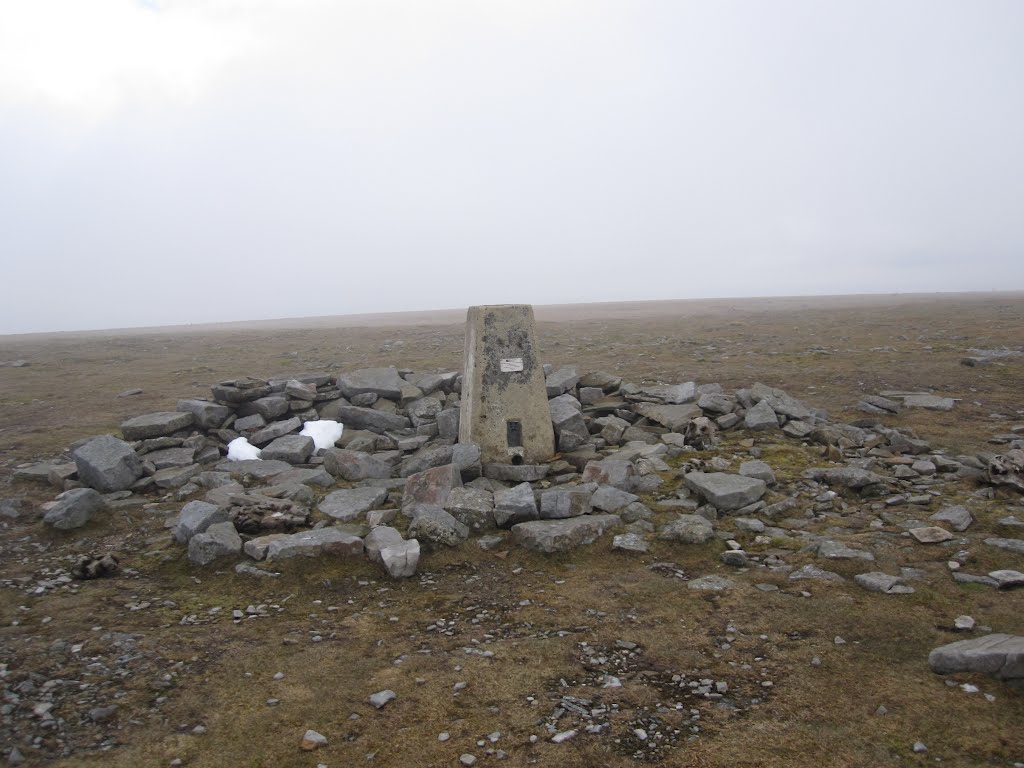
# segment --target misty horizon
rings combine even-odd
[[[1013,2],[699,4],[659,2],[391,3],[160,0],[40,1],[7,3],[0,10],[0,240],[4,271],[0,334],[150,327],[459,308],[474,304],[529,303],[538,305],[754,297],[1009,291],[1024,289],[1024,86],[1024,5]]]

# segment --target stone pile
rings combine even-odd
[[[857,547],[803,529],[819,521],[842,529],[846,518],[870,533],[893,531],[922,543],[962,543],[973,518],[964,507],[948,506],[929,517],[929,507],[950,483],[982,483],[982,494],[1018,490],[1022,452],[1016,432],[1005,455],[947,456],[907,429],[887,428],[875,415],[897,413],[901,405],[880,395],[863,398],[872,415],[853,424],[833,423],[827,413],[765,383],[729,392],[716,383],[632,384],[608,373],[545,366],[547,392],[558,454],[546,464],[485,464],[477,445],[458,443],[461,377],[457,372],[427,373],[381,368],[268,380],[244,377],[215,384],[209,400],[180,400],[174,410],[140,415],[121,424],[121,438],[105,435],[75,443],[66,459],[21,469],[20,476],[47,480],[64,492],[46,510],[44,522],[64,531],[79,528],[96,516],[154,494],[182,504],[169,528],[197,566],[244,557],[269,563],[299,556],[367,557],[396,578],[414,574],[422,549],[457,546],[472,535],[487,549],[507,542],[542,553],[566,552],[613,531],[616,551],[644,552],[652,539],[691,545],[725,542],[720,562],[731,567],[786,571],[791,579],[842,580],[839,575],[810,564],[798,569],[784,562],[788,553],[805,553],[822,560],[873,560],[879,537]],[[816,447],[824,458],[796,479],[780,484],[756,444],[765,442]],[[911,593],[912,573],[887,574],[872,568],[856,579],[863,588],[893,595]],[[346,427],[334,446],[317,449],[312,438],[299,434],[306,422],[332,420]],[[952,577],[1002,587],[1017,585],[1016,570],[971,576],[957,564]],[[227,445],[241,436],[263,451],[259,460],[226,460]],[[737,432],[742,455],[713,455],[725,432]],[[733,581],[716,576],[696,578],[691,586],[712,591],[731,588]],[[1024,540],[989,536],[987,545],[1013,551]],[[511,529],[509,539],[493,538],[500,529]],[[743,541],[755,545],[760,554],[748,554]]]

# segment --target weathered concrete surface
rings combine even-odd
[[[513,457],[517,462],[536,464],[550,460],[554,451],[554,432],[549,412],[544,372],[538,355],[532,306],[527,305],[471,306],[466,317],[465,360],[459,435],[460,442],[473,442],[479,444],[484,463],[513,463]],[[521,447],[510,446],[510,421],[519,423]]]

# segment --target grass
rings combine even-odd
[[[59,711],[75,751],[62,759],[53,733],[46,733],[38,762],[62,766],[165,766],[178,757],[188,766],[453,766],[464,751],[489,764],[486,748],[506,750],[508,766],[822,766],[1005,765],[1024,758],[1024,702],[1018,690],[978,675],[949,676],[995,696],[995,703],[950,686],[926,668],[929,650],[957,638],[952,619],[966,613],[997,631],[1024,634],[1024,594],[953,583],[944,565],[960,544],[923,546],[895,537],[872,564],[787,555],[793,566],[813,562],[848,578],[866,570],[923,569],[927,576],[908,597],[869,594],[851,583],[788,582],[783,574],[727,568],[719,563],[720,542],[692,548],[655,540],[646,556],[611,553],[607,536],[593,546],[550,558],[511,548],[504,559],[470,544],[425,556],[416,579],[393,583],[367,562],[330,559],[288,562],[277,579],[257,580],[223,569],[194,569],[166,538],[163,515],[179,506],[168,501],[155,510],[120,513],[69,536],[44,529],[32,519],[0,529],[2,568],[0,652],[15,682],[31,675],[97,683],[97,688],[62,700]],[[975,296],[767,309],[718,307],[704,313],[539,323],[540,344],[550,362],[612,372],[634,381],[718,381],[729,389],[762,381],[831,411],[835,419],[858,420],[857,396],[885,389],[924,389],[964,398],[953,413],[908,412],[882,420],[918,433],[951,453],[993,451],[987,436],[1022,420],[1024,363],[1019,357],[979,370],[958,365],[967,348],[1020,344],[1024,298]],[[168,407],[226,377],[394,364],[424,370],[457,368],[461,363],[461,327],[422,325],[399,328],[354,328],[0,339],[0,359],[27,358],[30,368],[0,370],[0,463],[8,472],[19,463],[55,455],[76,438],[115,429],[123,418]],[[120,551],[128,571],[121,576],[33,595],[21,588],[80,553]],[[619,709],[608,716],[609,732],[552,744],[545,726],[566,693]],[[758,436],[756,445],[783,485],[798,482],[806,466],[827,466],[817,446]],[[985,535],[1016,536],[996,521],[1018,507],[1013,498],[975,499],[967,486],[943,501],[968,504]],[[581,644],[613,656],[619,640],[638,644],[637,655],[621,675],[622,689],[600,687],[611,667],[592,666]],[[657,759],[637,759],[634,728],[653,720],[684,735]],[[736,580],[736,589],[709,596],[647,566],[672,561],[690,577],[716,573]],[[736,709],[689,697],[671,676],[727,681]],[[977,543],[970,547],[969,571],[1020,567],[1019,556]],[[876,534],[856,527],[862,502],[850,496],[851,513],[831,522],[854,547]],[[81,713],[95,702],[121,704],[110,724],[92,724]],[[9,490],[39,504],[52,498],[52,490],[18,482]],[[325,734],[330,743],[311,755],[298,748],[307,727]],[[749,452],[728,432],[716,454],[742,461]],[[368,705],[367,696],[388,687],[398,698],[379,712]],[[232,622],[231,611],[269,605],[267,617]],[[54,649],[58,639],[85,644],[79,655]],[[112,632],[135,636],[130,651],[113,646]],[[108,685],[89,671],[93,663],[115,670]],[[689,709],[699,709],[701,733],[691,740]],[[570,714],[557,721],[560,730],[587,724]],[[679,481],[669,473],[657,496],[673,492]],[[491,658],[465,652],[466,647],[494,651]],[[918,740],[929,745],[926,756],[911,752]],[[779,592],[759,592],[759,582],[775,584]],[[116,398],[133,386],[143,395]]]

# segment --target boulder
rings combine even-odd
[[[613,513],[618,512],[633,503],[639,501],[639,496],[618,489],[610,485],[600,485],[594,492],[591,498],[591,505],[596,509],[606,512]]]
[[[112,436],[101,436],[93,439],[74,450],[72,454],[77,468],[79,479],[83,484],[103,493],[108,493],[127,489],[143,475],[143,461],[127,443]]]
[[[882,572],[870,572],[854,576],[854,581],[865,590],[887,594],[912,594],[915,590],[904,583],[900,577],[888,575]]]
[[[995,633],[984,636],[956,642],[936,648],[929,654],[928,663],[933,672],[940,674],[950,674],[964,672],[984,673],[1001,680],[1019,680],[1024,678],[1024,637],[1000,633]]]
[[[443,508],[452,489],[462,485],[461,474],[459,468],[453,464],[448,464],[411,475],[406,479],[402,503],[403,514],[409,515],[409,509],[415,504],[426,504]]]
[[[121,430],[125,440],[140,440],[168,435],[190,427],[194,422],[194,415],[190,412],[174,411],[176,412],[160,412],[147,414],[132,418],[121,424]]]
[[[697,493],[706,501],[718,509],[724,511],[736,510],[754,503],[760,499],[767,490],[765,482],[759,479],[721,472],[710,473],[692,472],[685,475],[684,481],[687,488]]]
[[[266,559],[270,561],[302,556],[312,557],[324,554],[339,556],[362,556],[364,550],[363,539],[334,527],[326,527],[297,533],[281,537],[270,542],[266,554]]]
[[[744,415],[744,425],[746,429],[754,431],[760,431],[772,429],[777,429],[779,426],[777,415],[767,400],[762,400],[753,407],[748,409]]]
[[[648,545],[645,539],[640,535],[636,533],[627,533],[614,536],[612,543],[612,550],[645,554],[648,550]]]
[[[205,532],[211,525],[229,521],[227,513],[218,505],[202,501],[191,501],[183,506],[171,533],[179,544],[187,544],[191,538],[197,534]]]
[[[185,399],[177,401],[176,411],[192,414],[195,425],[205,430],[214,430],[219,428],[233,412],[230,407],[210,401],[195,399]]]
[[[463,486],[452,488],[444,507],[454,518],[474,532],[479,532],[494,527],[494,519],[493,515],[494,503],[493,494],[486,490]]]
[[[436,424],[438,417],[442,410],[443,406],[441,402],[432,397],[423,397],[413,402],[406,408],[406,412],[412,423],[413,427],[418,427],[430,424]]]
[[[388,495],[387,488],[369,487],[359,487],[361,488],[342,489],[331,492],[318,504],[318,509],[326,515],[343,522],[351,522],[360,516],[384,503]]]
[[[774,472],[768,464],[759,460],[743,461],[738,471],[740,475],[761,480],[768,485],[774,485],[776,481]]]
[[[582,482],[586,483],[593,482],[599,485],[609,485],[627,492],[632,490],[636,475],[636,469],[631,462],[614,459],[603,459],[605,460],[589,461],[585,466],[582,477]]]
[[[547,464],[532,465],[528,464],[517,465],[505,464],[484,464],[483,469],[483,474],[485,478],[506,482],[520,483],[525,482],[535,482],[545,478],[550,468]]]
[[[714,536],[713,525],[705,518],[698,515],[683,514],[660,530],[658,537],[659,539],[687,544],[703,544],[711,540]]]
[[[350,481],[357,481],[371,478],[378,479],[385,479],[391,477],[392,469],[389,464],[365,452],[346,449],[331,448],[323,452],[324,467],[331,475]]]
[[[409,509],[413,519],[408,528],[408,536],[443,546],[455,546],[468,537],[469,529],[441,507],[428,504],[415,504]]]
[[[557,441],[558,450],[562,452],[572,451],[590,441],[590,434],[580,408],[580,402],[570,394],[563,394],[549,401],[549,410]]]
[[[202,566],[209,564],[220,558],[238,555],[242,549],[242,541],[231,522],[221,522],[210,525],[206,530],[191,537],[188,543],[188,558],[192,563]]]
[[[261,459],[266,460],[279,460],[291,464],[301,464],[307,462],[314,449],[314,442],[311,437],[299,435],[287,435],[274,440],[262,450]]]
[[[285,420],[271,423],[254,433],[249,438],[249,442],[254,445],[263,446],[281,437],[300,430],[302,426],[302,421],[298,416]]]
[[[547,376],[545,382],[548,398],[556,398],[574,389],[579,382],[579,378],[574,367],[562,367]]]
[[[458,408],[450,408],[442,410],[437,416],[436,421],[438,429],[438,437],[443,439],[454,440],[458,440],[461,410]]]
[[[406,416],[389,413],[379,410],[343,404],[339,400],[336,406],[333,402],[329,413],[326,408],[320,411],[322,418],[330,418],[343,424],[346,429],[366,430],[380,434],[388,431],[405,429],[411,427],[411,422]]]
[[[415,574],[420,555],[420,545],[417,539],[413,538],[389,546],[383,549],[380,554],[381,562],[385,569],[392,578],[408,578]]]
[[[402,543],[404,539],[399,531],[392,527],[382,525],[373,528],[370,532],[364,539],[364,545],[367,558],[372,562],[381,562],[380,552],[387,547]]]
[[[237,478],[249,477],[259,480],[267,480],[293,469],[291,465],[285,462],[274,460],[266,461],[259,459],[248,459],[246,460],[229,460],[223,461],[216,466],[216,470]]]
[[[512,537],[515,542],[527,549],[543,553],[566,552],[579,546],[591,544],[609,528],[622,523],[617,515],[603,514],[605,515],[590,515],[558,520],[537,520],[515,524],[512,528]]]
[[[539,512],[540,519],[562,519],[576,517],[591,513],[591,499],[593,491],[589,489],[575,487],[560,487],[542,491],[541,496],[541,502]]]
[[[674,432],[682,432],[692,418],[703,415],[697,403],[676,404],[636,403],[633,407],[634,412]]]
[[[398,401],[401,397],[403,388],[407,383],[399,374],[395,367],[361,369],[337,376],[337,385],[343,396],[347,398],[351,398],[356,395],[371,393],[383,398]]]
[[[289,409],[289,403],[288,398],[280,395],[271,395],[238,405],[237,413],[241,417],[247,417],[253,415],[260,415],[265,421],[272,421],[287,413]]]
[[[698,396],[698,390],[695,382],[691,381],[685,383],[669,385],[653,385],[644,387],[639,390],[637,397],[665,404],[685,404],[694,402]]]
[[[766,402],[775,414],[780,414],[791,419],[814,422],[814,413],[805,404],[794,398],[784,391],[780,389],[769,387],[761,383],[757,383],[749,390],[751,398],[758,404]]]
[[[972,514],[964,506],[954,505],[946,507],[929,517],[929,520],[944,523],[957,532],[964,532],[974,521]]]
[[[422,449],[404,459],[399,467],[399,476],[406,477],[426,470],[435,467],[453,463],[453,457],[456,446],[450,445],[434,445]]]
[[[44,523],[60,530],[71,530],[84,526],[91,518],[94,513],[103,509],[106,505],[105,500],[97,491],[91,488],[77,488],[63,492],[57,498],[57,503],[46,512],[43,518]]]
[[[503,528],[507,528],[522,522],[537,520],[539,515],[533,490],[529,483],[525,482],[511,488],[499,490],[494,493],[494,519],[497,526]]]
[[[164,469],[171,467],[182,467],[189,466],[194,462],[196,451],[194,448],[186,447],[172,447],[152,451],[145,454],[145,460],[154,466],[157,470]]]

